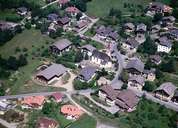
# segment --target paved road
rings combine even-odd
[[[16,128],[18,126],[14,123],[9,123],[6,121],[0,118],[0,124],[1,124],[8,128]]]
[[[40,8],[43,9],[44,9],[53,4],[57,3],[59,0],[55,0],[57,1],[54,1]]]

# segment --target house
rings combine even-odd
[[[156,24],[157,25],[153,25],[151,28],[151,33],[158,33],[160,31],[161,27],[160,25]]]
[[[178,104],[178,91],[177,89],[174,93],[174,95],[172,99],[172,101],[176,104]]]
[[[53,98],[57,103],[62,102],[62,100],[64,96],[62,93],[56,92],[57,93],[53,93],[51,96],[51,98]]]
[[[151,62],[156,64],[157,65],[161,64],[162,61],[160,56],[158,55],[151,55],[150,58]]]
[[[59,126],[58,122],[53,119],[45,117],[41,117],[37,120],[36,127],[37,128],[58,128]]]
[[[126,43],[122,43],[122,48],[128,51],[132,51],[131,50],[134,52],[136,52],[136,51],[139,45],[139,42],[136,41],[135,38],[131,37],[132,38],[128,38],[125,42]]]
[[[62,111],[60,112],[68,118],[66,119],[70,119],[75,120],[79,118],[83,113],[84,112],[77,107],[73,105],[69,105],[71,104],[67,105],[64,105],[62,106],[60,111]]]
[[[147,26],[145,24],[141,23],[137,25],[136,28],[136,32],[139,33],[145,33],[147,30]]]
[[[117,98],[115,102],[116,105],[120,107],[123,111],[131,112],[137,109],[136,108],[136,107],[139,101],[139,99],[136,95],[132,90],[126,89],[128,90],[123,90],[118,93]]]
[[[130,60],[126,66],[126,70],[130,73],[133,74],[137,74],[137,75],[142,73],[144,70],[144,63],[139,59],[138,58]]]
[[[168,36],[162,36],[164,37],[160,37],[156,42],[157,42],[157,52],[161,52],[168,53],[171,51],[172,47],[172,42],[166,37]]]
[[[144,78],[148,81],[154,81],[156,78],[156,73],[155,75],[156,69],[151,69],[149,70],[144,70],[143,73]]]
[[[69,24],[70,22],[70,18],[67,16],[59,18],[58,19],[57,21],[60,26],[64,26]]]
[[[174,29],[170,29],[169,32],[171,38],[178,41],[178,28],[172,28]]]
[[[22,16],[26,15],[28,13],[28,9],[25,7],[21,7],[17,8],[17,13]]]
[[[81,51],[84,55],[84,57],[87,53],[88,57],[91,57],[94,50],[96,50],[96,48],[89,44],[85,44],[87,45],[83,45],[81,48]]]
[[[130,76],[130,78],[128,80],[128,88],[129,88],[133,89],[131,88],[136,89],[141,91],[143,86],[144,86],[145,82],[144,76],[143,78],[141,75],[132,75],[134,76]]]
[[[37,72],[36,79],[41,82],[46,84],[50,84],[55,81],[59,80],[61,76],[67,72],[67,70],[63,65],[59,64],[53,64],[51,65],[45,69],[43,70],[38,73]]]
[[[62,7],[67,4],[70,0],[59,0],[58,3],[60,7]]]
[[[172,16],[166,16],[168,17],[163,17],[161,23],[163,27],[173,27],[173,26],[175,22],[176,18]]]
[[[100,86],[104,85],[108,85],[110,82],[110,80],[109,80],[104,77],[100,77],[99,80],[97,80],[98,85]]]
[[[108,36],[111,40],[117,41],[119,36],[119,35],[117,31],[112,31],[114,32],[110,32]]]
[[[51,22],[57,22],[59,15],[55,13],[51,13],[47,15],[47,20],[49,20]]]
[[[113,106],[115,105],[116,95],[117,97],[118,91],[114,90],[111,85],[102,85],[104,86],[100,87],[98,94],[100,99],[105,101],[108,105]]]
[[[3,31],[9,30],[13,32],[14,34],[18,29],[19,26],[20,28],[20,24],[11,22],[4,21],[0,21],[0,30]]]
[[[125,32],[130,33],[130,32],[134,32],[135,30],[135,25],[132,23],[126,23],[125,25],[124,23],[124,28]]]
[[[102,68],[111,68],[112,66],[112,62],[109,56],[105,53],[98,51],[99,50],[94,50],[92,54],[91,59],[90,58],[91,62],[92,62],[98,65]]]
[[[13,109],[13,106],[15,106],[5,100],[0,100],[0,113],[4,114],[4,112],[10,109]]]
[[[28,97],[24,97],[22,101],[21,100],[22,108],[37,108],[41,109],[43,104],[44,104],[45,100],[45,97],[43,96],[30,96]]]
[[[74,31],[78,32],[81,31],[87,27],[88,23],[85,21],[81,21],[77,22],[77,24],[75,26],[75,27]]]
[[[148,7],[147,10],[147,14],[145,14],[152,17],[157,13],[163,13],[161,14],[168,13],[172,13],[172,9],[173,10],[171,7],[160,2],[151,2]]]
[[[72,7],[67,7],[65,10],[66,12],[72,16],[76,16],[79,12],[80,14],[80,10],[78,8],[74,7],[70,6]]]
[[[49,47],[50,50],[53,54],[60,55],[65,52],[69,51],[71,47],[72,43],[72,42],[67,39],[61,39],[59,40]]]
[[[77,77],[79,79],[83,81],[88,82],[91,80],[93,80],[91,79],[95,76],[96,68],[97,67],[87,66],[89,67],[85,67],[82,69]]]
[[[171,100],[174,95],[175,89],[176,91],[176,86],[170,82],[167,82],[162,84],[161,83],[160,87],[159,87],[154,91],[155,97],[156,97],[162,100],[167,101]]]

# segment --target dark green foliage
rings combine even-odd
[[[156,86],[154,82],[152,82],[146,81],[144,87],[143,85],[143,90],[150,92],[151,92],[156,89]]]
[[[31,29],[31,24],[32,23],[28,22],[25,24],[25,28],[30,29]]]
[[[86,2],[88,1],[82,0],[71,0],[70,3],[72,5],[78,8],[80,11],[84,12],[88,9],[87,8]]]
[[[77,62],[77,63],[82,61],[83,59],[83,53],[82,55],[81,51],[77,51],[76,55],[75,56],[75,62]]]
[[[124,83],[121,88],[122,89],[127,89],[127,87],[128,87],[126,83]]]
[[[89,83],[80,81],[81,80],[75,79],[73,82],[73,83],[75,90],[81,90],[91,88],[95,86],[95,80],[90,81]]]
[[[121,18],[122,12],[120,10],[113,8],[111,8],[109,14],[109,16],[119,18]]]
[[[160,65],[160,69],[164,72],[167,72],[172,73],[176,72],[176,60],[172,58],[172,59],[167,60],[169,61],[164,62]]]

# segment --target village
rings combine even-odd
[[[173,15],[173,8],[170,6],[161,2],[149,2],[141,13],[140,18],[136,20],[136,14],[123,17],[117,9],[110,9],[109,18],[104,18],[88,15],[85,11],[85,6],[71,0],[45,0],[46,4],[34,11],[28,4],[14,8],[16,13],[20,18],[19,22],[2,20],[0,18],[0,29],[1,33],[5,33],[2,40],[2,51],[0,48],[0,72],[2,75],[0,82],[2,93],[0,97],[0,124],[2,124],[2,128],[102,128],[129,128],[129,124],[138,128],[142,123],[136,120],[135,123],[140,123],[140,125],[134,125],[134,113],[141,111],[150,112],[148,118],[150,120],[160,118],[160,122],[164,122],[163,118],[166,116],[170,122],[160,125],[160,128],[172,128],[178,126],[178,77],[177,73],[178,37],[178,25],[177,20]],[[34,37],[23,40],[26,44],[20,45],[6,43],[6,39],[10,41],[24,33],[25,31],[28,37],[31,32]],[[150,123],[145,127],[147,128],[156,126]],[[133,118],[133,122],[129,122],[128,118]],[[11,46],[15,50],[7,49]],[[138,119],[142,119],[142,113]],[[32,45],[26,42],[33,42]],[[109,122],[113,119],[113,124]],[[117,22],[122,18],[123,21]],[[144,106],[148,105],[148,109]],[[165,112],[167,115],[161,114]]]

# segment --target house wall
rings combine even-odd
[[[162,52],[169,53],[171,50],[171,48],[166,47],[159,44],[158,44],[157,48],[157,52]]]
[[[107,98],[106,99],[106,103],[111,106],[114,106],[115,104],[115,100],[111,100]]]
[[[128,81],[128,88],[133,88],[141,91],[143,86],[137,83],[132,81]]]
[[[160,99],[164,101],[170,101],[170,100],[172,96],[167,96],[163,94],[158,91],[156,92],[155,93],[155,97]]]
[[[98,94],[100,96],[98,97],[102,100],[105,100],[107,95],[101,91],[100,90]]]
[[[91,59],[92,62],[96,64],[100,65],[101,68],[108,68],[112,67],[112,62],[108,62],[105,64],[101,64],[102,60],[92,56]]]

